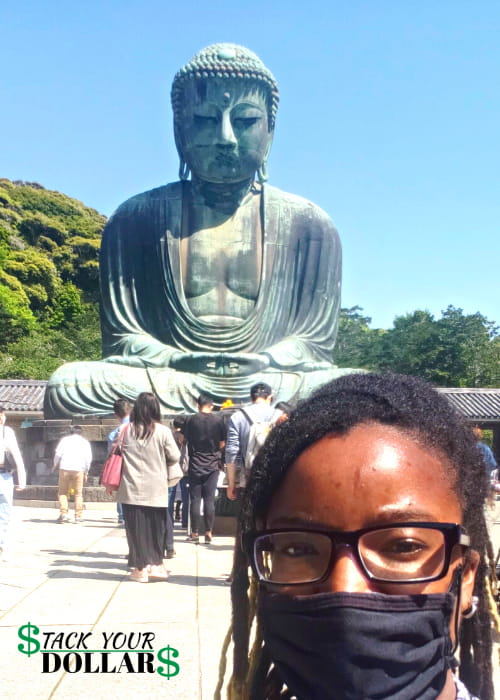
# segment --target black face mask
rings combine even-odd
[[[453,593],[438,594],[400,595],[345,593],[330,593],[292,597],[282,594],[273,594],[261,588],[259,598],[259,612],[265,644],[280,676],[288,688],[300,700],[434,700],[443,689],[448,669],[453,666],[453,653],[450,635],[450,622],[456,598]]]

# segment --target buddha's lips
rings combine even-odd
[[[238,165],[239,160],[234,154],[218,153],[215,159],[218,165],[229,167],[234,167]]]

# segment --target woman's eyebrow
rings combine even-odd
[[[305,514],[304,515],[299,514],[292,516],[282,516],[272,521],[272,528],[283,527],[313,528],[326,529],[332,529],[330,525],[328,525],[324,522],[314,520]]]
[[[398,507],[387,506],[374,518],[374,524],[382,524],[401,521],[402,522],[406,521],[439,522],[439,517],[436,517],[437,514],[421,509],[397,506]]]
[[[394,508],[390,507],[376,514],[372,519],[364,523],[364,527],[368,527],[403,522],[439,522],[439,519],[433,514],[424,510],[401,508],[400,507]],[[298,513],[292,516],[284,515],[272,520],[272,529],[283,527],[293,527],[309,529],[322,529],[329,530],[336,529],[332,524],[328,524],[323,521],[315,520],[306,514]]]

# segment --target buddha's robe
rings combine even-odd
[[[246,318],[227,326],[204,321],[194,316],[187,303],[182,284],[180,247],[184,190],[190,183],[173,183],[133,197],[121,205],[109,221],[104,231],[100,259],[101,291],[101,316],[104,360],[96,362],[68,363],[59,368],[49,380],[45,398],[45,416],[51,418],[82,414],[109,413],[114,400],[119,397],[133,399],[142,391],[153,391],[159,399],[165,414],[194,410],[196,398],[201,392],[211,394],[218,403],[230,397],[235,403],[248,400],[250,387],[259,380],[271,384],[278,399],[293,400],[304,397],[316,386],[342,373],[331,362],[340,304],[341,248],[337,233],[329,217],[311,202],[265,185],[261,195],[263,239],[261,280],[254,308]],[[232,358],[239,353],[258,353],[270,361],[267,369],[254,373],[245,373],[244,366],[232,376],[174,370],[168,363],[179,353],[201,352],[212,354],[216,360],[228,353]]]

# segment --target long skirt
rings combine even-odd
[[[142,569],[149,565],[155,565],[162,564],[166,532],[166,507],[153,507],[127,504],[123,503],[123,513],[129,550],[129,556],[128,563],[130,567]]]

